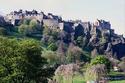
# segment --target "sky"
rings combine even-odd
[[[0,10],[1,14],[5,14],[15,10],[21,9],[26,10],[30,10],[35,9],[39,11],[42,11],[46,13],[52,13],[61,16],[65,20],[72,20],[79,19],[83,21],[90,21],[92,22],[96,20],[97,19],[103,19],[107,21],[110,21],[111,24],[113,29],[115,29],[115,32],[121,35],[124,34],[125,37],[125,0],[0,0]]]

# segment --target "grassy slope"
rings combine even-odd
[[[87,83],[83,80],[85,79],[81,76],[75,76],[73,80],[73,83]],[[119,81],[109,81],[109,83],[125,83],[125,80],[121,80]]]
[[[118,81],[112,81],[108,83],[125,83],[125,80],[122,80]]]

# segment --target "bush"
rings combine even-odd
[[[104,56],[100,55],[98,56],[93,59],[92,59],[90,64],[92,65],[101,64],[105,64],[107,69],[110,70],[110,61]]]
[[[24,35],[27,35],[28,33],[28,27],[29,29],[28,25],[23,24],[18,27],[18,32]]]
[[[1,27],[0,28],[0,35],[7,35],[7,30],[5,28]]]
[[[59,62],[59,58],[55,52],[53,51],[48,50],[44,50],[42,53],[42,58],[43,56],[46,60],[47,58],[47,62],[50,63],[48,64],[54,66],[55,65]]]
[[[57,45],[54,43],[50,43],[52,44],[48,44],[50,45],[46,48],[49,50],[56,51],[57,49]]]
[[[118,65],[123,72],[125,72],[125,62],[123,61],[118,64]]]
[[[97,81],[101,79],[101,78],[106,76],[106,72],[105,65],[103,64],[97,64],[95,65],[89,66],[86,70],[85,76],[85,80],[88,81]]]

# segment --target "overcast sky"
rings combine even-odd
[[[112,26],[118,34],[124,34],[125,36],[125,0],[0,0],[0,12],[7,13],[8,13],[13,10],[23,9],[26,10],[33,10],[31,9],[41,10],[46,13],[54,13],[54,14],[62,16],[64,20],[71,19],[80,19],[84,21],[93,21],[97,19],[103,19],[111,22]]]

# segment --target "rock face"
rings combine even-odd
[[[125,56],[125,44],[121,43],[119,43],[117,44],[112,46],[113,54],[114,55],[116,55],[118,59],[119,59],[124,56]]]
[[[5,28],[3,29],[7,30],[7,32],[14,30],[13,29],[13,25],[7,22],[6,23],[5,16],[4,18],[1,14],[0,16],[0,27]]]
[[[0,16],[0,26],[6,25],[4,24],[6,23],[3,16],[1,14]]]

